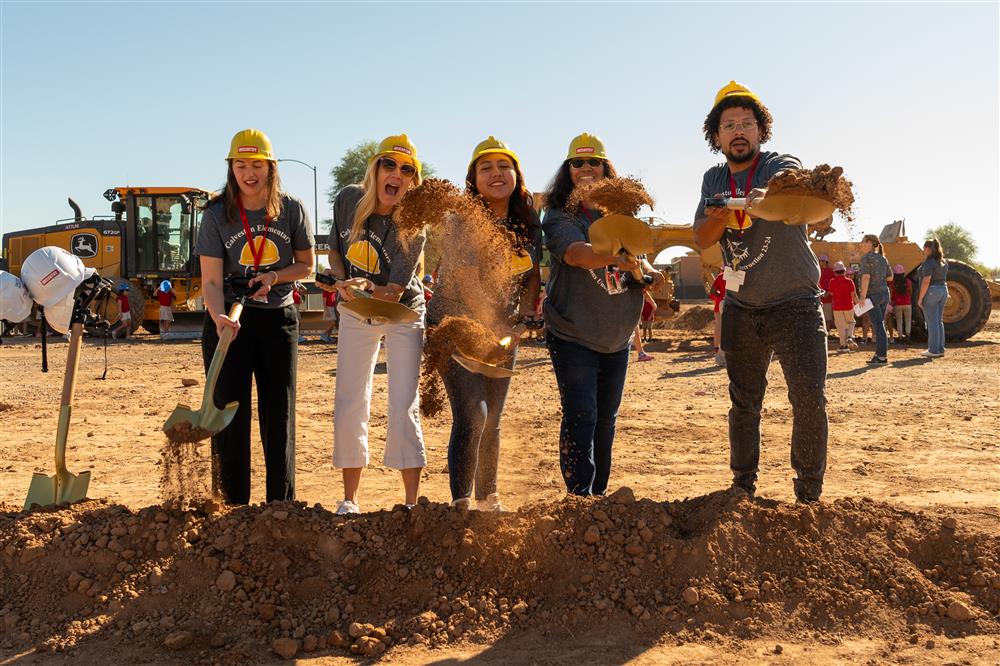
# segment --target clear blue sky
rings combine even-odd
[[[586,130],[602,136],[619,171],[640,176],[659,202],[655,213],[672,223],[690,223],[703,171],[719,159],[710,153],[699,131],[717,88],[734,78],[761,95],[775,119],[771,148],[797,155],[809,166],[823,162],[842,165],[856,186],[858,221],[854,237],[905,217],[910,237],[922,239],[924,230],[953,220],[973,232],[985,264],[1000,266],[998,140],[1000,64],[997,3],[793,4],[580,4],[84,3],[2,2],[1,221],[3,231],[47,224],[71,214],[65,198],[72,195],[87,215],[111,213],[102,191],[116,185],[191,185],[212,189],[222,184],[229,138],[248,125],[268,132],[278,155],[320,165],[320,217],[326,217],[327,173],[349,146],[405,130],[442,177],[461,180],[473,145],[491,133],[505,139],[520,155],[530,188],[544,189],[575,134]],[[288,190],[312,206],[312,173],[289,163],[281,169]]]

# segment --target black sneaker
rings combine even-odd
[[[877,356],[873,356],[872,358],[867,361],[867,363],[872,364],[887,364],[887,358],[881,358]]]

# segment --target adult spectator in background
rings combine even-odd
[[[829,329],[834,324],[833,319],[832,298],[828,292],[829,281],[834,277],[834,270],[831,268],[828,255],[824,254],[820,254],[817,258],[820,266],[820,273],[819,286],[822,291],[820,301],[822,306],[827,329]]]
[[[863,237],[861,247],[865,253],[860,262],[861,285],[859,291],[859,302],[864,303],[866,299],[871,301],[873,308],[868,312],[875,339],[875,353],[867,362],[873,364],[887,364],[888,339],[885,324],[885,316],[890,297],[888,282],[892,275],[890,266],[884,255],[881,243],[875,234],[868,234]]]
[[[948,298],[947,277],[948,267],[939,241],[935,238],[925,242],[924,247],[925,260],[920,268],[920,288],[917,306],[922,309],[928,332],[928,349],[921,355],[928,358],[936,358],[944,356],[945,333],[943,319],[943,310]]]
[[[159,323],[160,327],[159,331],[161,336],[168,332],[171,324],[174,320],[172,309],[173,304],[177,297],[176,293],[169,280],[163,280],[154,292],[154,296],[157,300],[159,305]]]

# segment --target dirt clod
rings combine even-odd
[[[843,177],[843,167],[832,167],[826,164],[822,164],[811,170],[805,169],[792,169],[781,172],[770,179],[767,186],[768,195],[779,194],[795,194],[819,197],[833,204],[849,223],[854,221],[853,203],[854,199],[852,182]]]
[[[595,207],[606,215],[619,214],[634,217],[644,205],[654,209],[655,203],[639,179],[631,177],[618,177],[601,179],[590,184],[574,189],[567,203],[566,210],[576,210],[583,204]]]
[[[274,652],[284,659],[290,659],[295,657],[298,652],[300,645],[298,640],[286,637],[276,638],[272,643],[272,648]]]

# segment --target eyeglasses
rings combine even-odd
[[[416,173],[416,168],[410,164],[405,164],[399,165],[394,159],[384,157],[380,159],[380,164],[382,169],[387,172],[394,172],[398,166],[402,175],[410,177]]]
[[[738,121],[728,121],[720,125],[720,130],[727,132],[741,131],[753,129],[757,127],[757,121],[754,119],[747,119],[740,122]]]
[[[578,158],[570,160],[571,166],[578,169],[583,167],[586,164],[596,168],[603,164],[603,160],[596,158],[592,158],[586,159]]]

